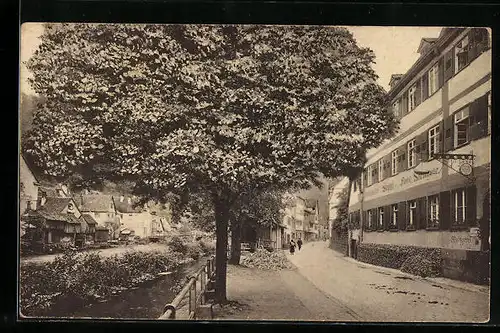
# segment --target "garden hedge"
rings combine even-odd
[[[409,273],[415,274],[419,272],[432,271],[435,277],[442,274],[441,270],[435,271],[435,267],[441,267],[442,255],[441,250],[437,248],[429,248],[410,246],[406,246],[387,244],[381,244],[361,243],[358,247],[358,260],[364,262],[380,266],[397,269],[401,269],[405,263],[404,269]],[[420,265],[428,265],[425,267],[419,267],[418,260],[415,259],[416,256],[426,258],[425,262],[422,261]]]

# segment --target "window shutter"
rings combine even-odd
[[[468,59],[468,63],[469,63],[473,60],[474,60],[477,55],[477,43],[475,39],[476,33],[476,29],[472,28],[469,30],[468,37],[469,42],[468,49],[468,56],[467,54]]]
[[[439,153],[442,153],[444,150],[444,120],[442,120],[439,124],[439,143],[438,145],[439,149]]]
[[[416,83],[415,100],[415,106],[417,106],[421,104],[422,100],[421,87],[422,89],[421,78],[419,78]]]
[[[421,141],[420,148],[420,155],[421,161],[427,161],[428,159],[428,130],[427,130],[421,134],[420,135],[420,143]]]
[[[406,230],[407,220],[406,215],[407,217],[406,210],[406,202],[399,202],[398,205],[398,226],[399,230]]]
[[[408,91],[405,91],[402,96],[401,101],[401,116],[403,116],[407,114],[408,112]]]
[[[368,230],[367,212],[368,211],[363,211],[362,214],[363,214],[362,225],[362,229],[364,230]]]
[[[454,127],[453,120],[453,115],[449,115],[443,122],[444,140],[443,144],[444,148],[444,152],[447,152],[453,149],[454,143],[453,145],[454,138],[453,131]]]
[[[389,204],[388,206],[384,206],[384,230],[389,230],[390,226],[391,216],[391,208]]]
[[[441,192],[439,196],[439,223],[440,229],[445,230],[449,229],[451,221],[450,217],[454,217],[452,216],[454,215],[449,212],[453,213],[454,211],[455,210],[451,209],[450,203],[451,195],[449,191],[444,191],[446,192]]]
[[[428,72],[427,72],[423,75],[422,80],[422,102],[426,100],[429,97]]]
[[[390,153],[383,158],[383,162],[384,168],[383,166],[384,179],[387,178],[389,178],[391,175],[391,167],[390,163],[391,159]]]
[[[373,183],[377,183],[379,181],[378,178],[378,163],[376,162],[372,164],[373,175],[372,179],[373,177]]]
[[[454,74],[455,69],[454,48],[453,48],[445,54],[444,59],[444,80],[445,82],[449,80]]]
[[[367,187],[368,186],[367,181],[367,172],[368,172],[366,168],[363,172],[363,183],[364,187]]]
[[[438,62],[438,88],[440,88],[443,86],[444,82],[444,57],[442,57]]]
[[[408,169],[407,156],[407,145],[405,144],[398,149],[398,155],[400,159],[400,163],[398,167],[398,172],[404,171]]]
[[[466,217],[467,225],[470,227],[474,227],[477,225],[476,216],[476,198],[477,192],[476,187],[475,185],[471,185],[466,188]]]
[[[476,57],[483,53],[484,51],[488,49],[489,45],[489,34],[487,29],[483,28],[473,28],[474,32],[475,36],[474,35],[475,47],[475,55]]]
[[[488,94],[481,97],[473,102],[470,107],[469,126],[470,136],[470,140],[475,140],[487,136],[488,132]]]
[[[415,221],[416,225],[415,228],[418,229],[425,229],[427,224],[427,200],[426,196],[421,198],[417,199],[417,207],[416,212],[417,216]]]

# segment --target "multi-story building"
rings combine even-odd
[[[392,75],[389,94],[392,109],[400,122],[400,128],[395,136],[367,154],[367,163],[362,176],[352,185],[349,206],[350,220],[360,227],[353,244],[392,244],[441,249],[444,276],[464,278],[474,275],[473,271],[487,270],[483,255],[488,246],[490,212],[489,207],[491,130],[491,46],[489,30],[481,28],[444,28],[437,39],[423,38],[418,50],[421,56],[405,74]]]

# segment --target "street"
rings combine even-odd
[[[445,279],[423,279],[393,270],[361,263],[345,257],[329,248],[327,242],[305,243],[302,250],[287,256],[297,269],[276,271],[253,269],[240,266],[228,266],[228,297],[232,305],[215,308],[215,320],[278,320],[368,322],[486,322],[489,316],[489,297],[487,287],[474,285]]]
[[[305,244],[301,250],[288,257],[302,275],[319,289],[351,311],[362,321],[397,321],[468,322],[484,322],[489,320],[489,296],[487,287],[473,285],[456,281],[449,281],[452,286],[441,283],[432,283],[433,279],[426,280],[417,277],[413,277],[395,270],[364,264],[345,257],[328,248],[328,242],[315,242]],[[434,279],[436,281],[448,279]]]

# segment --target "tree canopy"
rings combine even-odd
[[[375,146],[394,129],[394,120],[385,107],[383,89],[375,83],[376,76],[371,66],[375,57],[369,49],[360,48],[347,30],[333,27],[225,26],[78,24],[50,24],[41,38],[42,43],[26,66],[34,73],[31,83],[37,93],[47,98],[36,114],[33,128],[25,144],[26,149],[48,173],[57,176],[66,176],[74,173],[106,177],[132,177],[148,194],[161,196],[164,191],[180,188],[192,189],[221,187],[237,191],[244,185],[256,186],[301,184],[321,173],[328,177],[340,175],[345,169],[359,164],[367,148]]]

